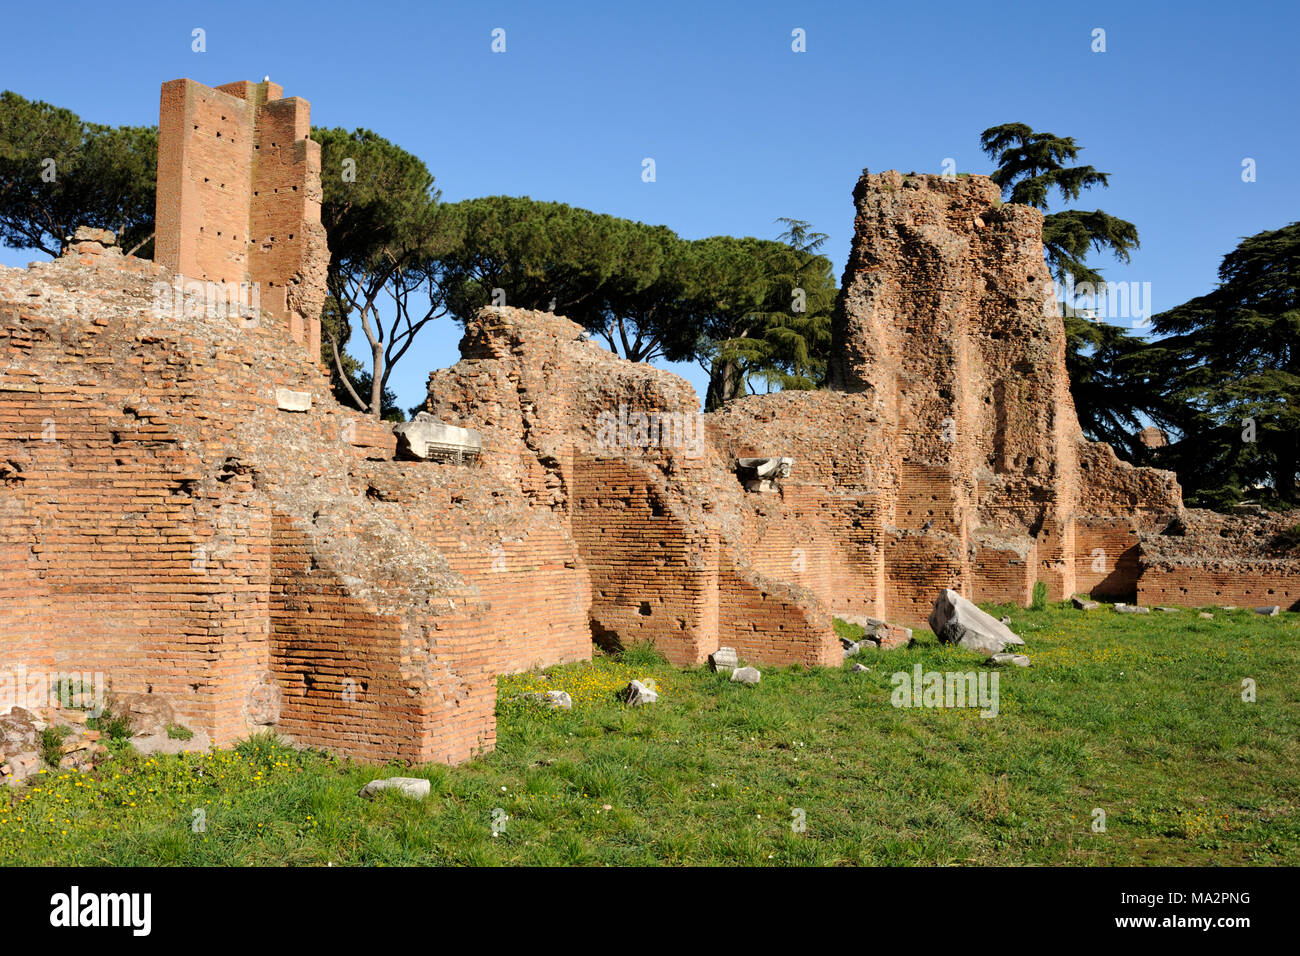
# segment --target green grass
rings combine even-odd
[[[128,752],[92,773],[46,773],[0,808],[0,864],[508,864],[834,865],[849,864],[1300,864],[1300,685],[1300,616],[1218,611],[1206,622],[1193,611],[1135,616],[1049,605],[1042,611],[997,606],[1027,642],[1033,668],[1000,670],[1000,715],[982,720],[974,710],[898,709],[889,704],[894,671],[978,669],[979,657],[938,643],[921,627],[911,649],[858,655],[871,672],[764,667],[762,684],[745,687],[707,669],[675,669],[641,650],[500,680],[498,750],[461,767],[377,768],[292,749],[266,735],[211,754],[143,758]],[[390,792],[365,802],[356,793],[371,778],[396,773],[430,779],[432,795],[420,803]],[[655,679],[660,703],[632,710],[618,703],[618,693],[632,677]],[[574,710],[550,710],[519,694],[552,688],[570,691]],[[1106,812],[1106,833],[1092,832],[1094,808]],[[1256,681],[1256,703],[1241,700],[1245,678]],[[794,810],[802,810],[807,830],[793,833]],[[493,837],[493,815],[508,817]]]

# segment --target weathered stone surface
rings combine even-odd
[[[391,777],[370,781],[359,792],[359,796],[369,799],[386,790],[395,790],[405,796],[414,799],[423,799],[431,793],[431,785],[429,780],[422,778],[400,777]]]
[[[1076,595],[1072,598],[1072,602],[1075,608],[1086,611],[1096,610],[1100,608],[1100,602],[1086,599]]]
[[[722,671],[729,672],[740,666],[736,649],[729,647],[719,647],[709,658],[711,666],[714,671]]]
[[[1002,652],[1007,645],[1022,645],[1026,643],[1006,626],[951,589],[944,589],[938,594],[928,624],[942,643],[950,643],[988,655]]]
[[[624,697],[628,706],[640,706],[657,703],[657,691],[651,688],[639,680],[632,680],[624,691]]]
[[[908,646],[912,640],[913,632],[911,628],[890,624],[880,619],[863,616],[844,616],[845,621],[862,627],[864,631],[862,641],[871,643],[879,650],[891,650]]]
[[[37,728],[32,713],[22,707],[13,707],[8,713],[0,716],[0,753],[9,754],[17,754],[36,749]]]
[[[1156,449],[1165,447],[1169,444],[1166,435],[1162,430],[1155,426],[1149,426],[1138,432],[1137,437],[1139,441],[1148,449]]]
[[[275,393],[277,406],[280,410],[298,412],[310,411],[312,404],[312,397],[310,392],[293,390],[282,388],[277,388]]]
[[[141,693],[113,693],[107,697],[107,709],[115,715],[128,718],[132,735],[165,735],[168,726],[175,722],[174,711],[170,703],[159,694]]]
[[[113,231],[85,226],[79,226],[74,231],[72,238],[75,242],[93,242],[105,247],[116,245],[116,237]]]
[[[4,776],[6,780],[12,787],[20,784],[34,775],[41,769],[42,759],[39,753],[34,751],[18,753],[7,756],[6,765],[9,769],[9,773]]]
[[[1256,614],[1264,616],[1278,616],[1280,612],[1280,606],[1275,605],[1271,606],[1257,607],[1254,609]]]
[[[747,491],[759,493],[774,491],[779,487],[777,483],[779,479],[789,478],[794,460],[792,457],[746,457],[737,459],[736,466],[737,473]]]
[[[846,639],[840,639],[844,649],[844,657],[847,659],[860,653],[861,648],[859,643]]]
[[[1210,612],[1200,612],[1199,615],[1200,618],[1206,620],[1214,620],[1214,614]]]
[[[459,462],[476,460],[482,450],[482,438],[478,431],[445,424],[427,412],[418,412],[411,421],[394,426],[394,431],[397,435],[399,454],[415,459]]]
[[[1126,614],[1147,614],[1151,613],[1150,607],[1129,605],[1125,603],[1117,603],[1114,607],[1115,612]]]
[[[871,670],[871,668],[864,665],[859,662],[855,662],[851,669],[852,672],[857,673],[867,672]]]
[[[1030,658],[1025,655],[1008,653],[996,653],[989,656],[987,663],[993,666],[998,666],[1013,665],[1019,667],[1027,667],[1031,666]]]
[[[566,692],[558,690],[551,690],[544,692],[536,692],[523,695],[524,697],[535,700],[551,709],[572,709],[572,700],[570,695]]]
[[[736,668],[732,673],[730,678],[732,682],[738,682],[751,685],[758,684],[761,679],[761,674],[759,670],[753,667],[748,666],[741,668]]]
[[[878,648],[882,650],[892,650],[907,647],[912,643],[913,632],[911,628],[890,624],[885,624],[877,629],[875,637]]]

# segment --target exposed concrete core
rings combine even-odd
[[[832,630],[833,615],[864,622],[881,648],[905,645],[945,587],[970,600],[1029,602],[1037,580],[1057,599],[1077,592],[1135,596],[1140,605],[1215,604],[1300,609],[1300,563],[1290,529],[1300,516],[1231,519],[1185,509],[1171,473],[1129,467],[1081,436],[1066,382],[1063,331],[1042,257],[1040,214],[1002,203],[988,179],[864,174],[856,189],[855,239],[835,320],[834,390],[750,396],[704,417],[691,386],[677,375],[614,357],[557,315],[491,307],[467,323],[458,364],[430,375],[427,414],[400,428],[404,461],[392,426],[339,407],[304,332],[325,264],[306,244],[284,260],[249,248],[243,231],[226,248],[198,227],[228,220],[259,236],[260,158],[245,162],[245,139],[288,157],[284,180],[319,198],[319,170],[300,109],[248,83],[226,93],[179,81],[165,88],[160,183],[160,263],[124,257],[107,234],[80,233],[62,260],[24,270],[0,269],[0,671],[99,673],[116,694],[165,699],[176,720],[222,744],[267,725],[301,742],[372,759],[461,761],[494,745],[495,675],[590,657],[593,638],[611,646],[651,640],[674,662],[839,665],[845,652]],[[300,269],[285,299],[289,322],[232,323],[220,308],[157,310],[157,284],[167,285],[183,254],[199,276],[234,282]],[[220,168],[252,191],[234,203],[194,181]],[[215,132],[231,133],[239,150],[217,147]]]

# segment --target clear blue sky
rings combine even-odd
[[[1142,245],[1129,267],[1099,259],[1111,281],[1150,282],[1156,312],[1212,289],[1219,260],[1242,237],[1300,219],[1300,6],[1293,2],[1210,3],[789,3],[394,3],[321,0],[314,3],[7,4],[0,34],[0,86],[74,110],[87,120],[111,124],[156,124],[160,83],[183,76],[211,85],[270,75],[287,93],[311,100],[314,125],[370,128],[425,159],[447,201],[492,194],[527,195],[669,226],[687,238],[724,234],[776,237],[778,216],[804,218],[831,236],[826,250],[841,271],[852,235],[851,189],[861,169],[936,172],[952,156],[959,171],[989,172],[977,135],[988,126],[1014,121],[1077,139],[1084,161],[1112,174],[1111,189],[1082,196],[1080,208],[1100,208],[1138,224]],[[393,378],[403,408],[421,400],[428,370],[455,362],[458,331],[449,320],[406,356]],[[491,30],[506,29],[507,53],[491,53]],[[642,158],[656,159],[657,183],[641,182]],[[0,263],[21,265],[35,256],[5,248]],[[191,30],[206,29],[207,52],[191,52]],[[791,30],[806,30],[807,53],[791,52]],[[1244,157],[1257,160],[1257,182],[1241,181]],[[1106,53],[1091,52],[1093,29],[1106,30]],[[702,393],[703,374],[684,369]]]

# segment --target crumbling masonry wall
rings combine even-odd
[[[6,592],[19,598],[0,613],[0,671],[43,668],[101,673],[114,692],[164,695],[182,722],[224,744],[260,727],[273,727],[297,741],[371,759],[457,762],[493,746],[496,673],[590,656],[587,575],[563,528],[510,487],[463,467],[395,462],[392,428],[336,406],[325,378],[284,325],[268,320],[253,326],[202,308],[157,311],[154,284],[169,278],[163,269],[83,242],[72,256],[27,270],[0,270],[0,551]],[[505,538],[506,562],[494,567],[493,553]]]
[[[0,670],[100,672],[114,692],[165,696],[177,719],[223,743],[268,726],[298,741],[369,759],[458,762],[494,746],[495,675],[590,657],[592,646],[652,641],[676,664],[694,665],[725,644],[753,663],[835,665],[843,658],[832,615],[922,623],[940,587],[980,600],[1028,602],[1039,580],[1055,599],[1083,590],[1163,604],[1300,605],[1300,566],[1287,528],[1265,519],[1233,523],[1184,508],[1172,474],[1121,464],[1109,447],[1084,441],[1068,391],[1063,330],[1042,256],[1040,213],[1002,203],[988,179],[864,173],[855,188],[855,237],[835,318],[831,389],[745,397],[706,417],[684,379],[607,353],[562,316],[491,307],[467,323],[458,364],[430,375],[427,409],[448,424],[479,431],[483,447],[469,462],[399,461],[392,427],[338,407],[316,357],[327,252],[319,221],[319,148],[308,139],[308,106],[267,83],[208,88],[183,80],[165,85],[161,105],[157,264],[122,257],[105,234],[81,236],[60,261],[0,275]],[[260,287],[262,310],[231,317],[198,292],[175,299],[173,276]],[[791,473],[747,488],[737,474],[737,459],[793,458]]]

